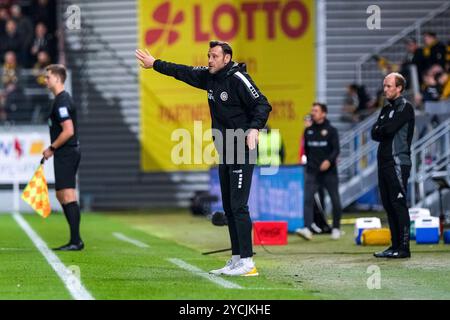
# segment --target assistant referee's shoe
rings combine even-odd
[[[52,250],[59,251],[80,251],[84,249],[84,244],[81,240],[78,244],[72,244],[70,243],[57,248],[55,248]]]
[[[251,257],[247,258],[241,258],[237,264],[234,267],[224,271],[223,273],[224,275],[233,276],[243,276],[247,277],[254,276],[258,276],[259,274]]]

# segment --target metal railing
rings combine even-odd
[[[340,160],[338,166],[342,181],[342,176],[346,176],[347,180],[356,175],[375,160],[374,153],[376,149],[376,143],[371,139],[370,135],[371,129],[377,118],[379,112],[375,112],[345,134],[340,140],[340,145],[341,153],[347,153],[347,155]]]
[[[433,173],[440,170],[450,170],[450,119],[447,120],[413,144],[411,155],[412,163],[410,182],[411,186],[411,206],[415,205],[426,197],[425,183],[430,180]]]

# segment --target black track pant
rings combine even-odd
[[[340,198],[338,188],[338,177],[336,172],[331,172],[327,171],[325,172],[313,173],[307,172],[305,173],[304,192],[304,215],[305,227],[310,227],[313,222],[314,212],[314,194],[322,187],[328,191],[333,207],[333,228],[340,229],[340,222],[342,211]]]
[[[409,251],[410,229],[410,219],[406,200],[407,190],[407,183],[410,173],[410,166],[394,166],[380,167],[380,165],[378,170],[379,188],[383,206],[387,213],[388,220],[391,233],[392,248],[396,250],[400,249]]]
[[[249,198],[252,176],[254,165],[250,164],[219,164],[219,174],[221,189],[223,207],[228,221],[228,225],[233,255],[239,255],[243,258],[252,257],[253,253],[252,242],[252,224],[247,203]]]

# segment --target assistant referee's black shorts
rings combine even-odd
[[[54,156],[55,187],[56,191],[64,189],[76,189],[76,176],[80,161],[81,155],[80,148],[78,147],[67,146],[57,150]]]

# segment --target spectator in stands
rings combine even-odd
[[[410,37],[405,40],[406,49],[407,53],[403,60],[401,64],[400,72],[405,78],[407,82],[407,86],[411,84],[412,77],[410,74],[410,66],[415,65],[417,69],[417,73],[419,82],[421,85],[423,80],[422,77],[423,73],[426,67],[422,48],[420,48],[415,38]]]
[[[55,11],[56,6],[55,1],[49,0],[34,0],[30,10],[33,14],[34,24],[42,23],[47,27],[49,32],[52,33],[56,30],[56,9]]]
[[[17,31],[17,25],[15,21],[11,19],[9,19],[6,24],[6,33],[0,40],[0,53],[2,56],[8,51],[13,51],[16,55],[16,56],[20,54],[22,46],[22,41],[21,41],[19,33]]]
[[[441,42],[438,39],[435,32],[427,31],[423,33],[424,38],[423,38],[425,45],[423,49],[423,53],[427,67],[430,67],[436,64],[440,65],[444,70],[446,67],[446,46]]]
[[[377,55],[373,55],[371,58],[376,62],[377,66],[384,76],[392,72],[398,72],[399,70],[399,65],[392,62],[386,58],[382,56]]]
[[[21,50],[19,60],[20,64],[24,66],[28,67],[31,66],[27,63],[29,60],[29,49],[33,40],[33,26],[31,21],[29,17],[27,17],[22,14],[22,10],[20,6],[16,4],[17,5],[12,5],[10,10],[12,19],[16,22],[17,26],[18,34],[21,41]]]
[[[4,63],[2,67],[2,81],[3,89],[0,95],[0,107],[6,114],[7,120],[11,120],[15,121],[21,116],[20,112],[17,112],[21,102],[23,102],[23,97],[22,92],[19,85],[19,73],[20,73],[17,61],[16,54],[12,51],[8,51],[4,57]]]
[[[441,73],[436,74],[435,79],[440,90],[440,99],[442,100],[446,100],[450,98],[450,87],[449,74],[445,72],[441,72]]]
[[[9,10],[5,7],[0,7],[0,38],[6,35],[6,24],[10,17],[8,11]]]
[[[9,51],[5,53],[4,58],[4,63],[2,67],[2,84],[5,89],[9,86],[12,85],[16,84],[18,80],[18,67],[17,62],[16,55],[13,51]]]
[[[37,56],[37,61],[33,67],[32,72],[32,73],[36,78],[36,82],[39,86],[46,87],[45,77],[46,71],[46,67],[51,64],[50,56],[49,56],[48,52],[44,51],[40,51]]]
[[[48,33],[46,25],[42,23],[38,23],[35,28],[35,37],[31,49],[31,53],[33,61],[37,61],[37,55],[39,51],[47,51],[50,55],[52,61],[55,61],[54,50],[54,39],[52,35]]]
[[[439,101],[440,97],[440,91],[439,86],[436,80],[435,74],[431,68],[430,70],[429,70],[425,73],[424,78],[424,87],[422,91],[422,97],[421,102],[424,103],[427,101]]]
[[[372,104],[369,96],[364,85],[352,84],[347,87],[347,92],[344,101],[343,109],[342,121],[358,122],[365,118],[368,115],[373,112]]]

